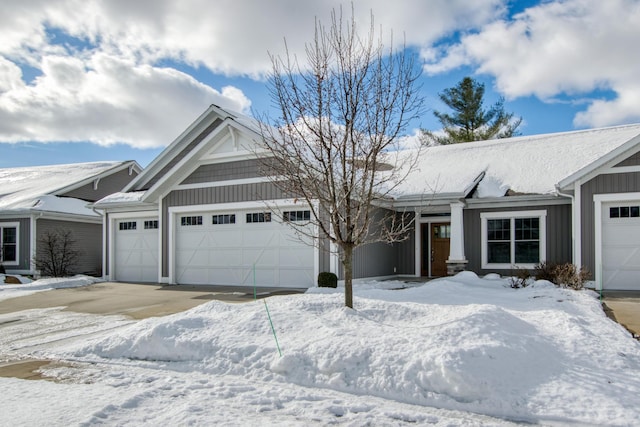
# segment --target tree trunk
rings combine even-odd
[[[353,272],[353,248],[350,246],[346,246],[344,249],[344,256],[343,260],[345,283],[345,306],[353,309],[353,292],[352,288]]]

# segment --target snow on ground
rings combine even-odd
[[[123,324],[113,330],[80,340],[67,340],[28,351],[31,357],[68,360],[72,365],[44,371],[58,379],[59,383],[0,379],[5,394],[0,402],[0,424],[101,425],[215,425],[408,425],[511,425],[513,421],[546,425],[635,425],[640,417],[640,346],[622,327],[605,317],[595,292],[558,289],[548,282],[537,282],[526,289],[510,289],[508,281],[492,275],[482,279],[469,272],[419,285],[400,282],[376,282],[355,286],[355,310],[344,308],[342,289],[312,289],[304,295],[280,296],[245,304],[231,304],[213,301],[180,314]],[[282,351],[281,357],[267,315],[267,307]],[[47,407],[39,416],[38,407]]]
[[[37,292],[46,291],[54,289],[87,286],[100,281],[102,279],[83,275],[79,275],[69,278],[46,278],[33,281],[25,277],[11,274],[11,276],[18,278],[22,283],[20,284],[4,284],[5,275],[0,275],[0,301],[3,300],[28,295]]]

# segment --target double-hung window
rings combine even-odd
[[[546,256],[546,211],[526,211],[481,213],[482,233],[482,268],[508,269],[517,266],[527,268],[533,268],[536,264],[545,260]]]
[[[0,223],[0,261],[5,265],[18,265],[18,237],[19,223]]]

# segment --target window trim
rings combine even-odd
[[[16,228],[16,261],[2,261],[3,266],[16,266],[20,265],[20,222],[0,222],[0,246],[2,243],[5,228]]]
[[[514,211],[492,212],[480,212],[481,224],[481,265],[482,269],[494,269],[499,270],[510,269],[517,267],[532,269],[536,265],[533,263],[525,263],[515,264],[515,218],[539,218],[539,262],[546,261],[546,222],[547,210],[536,210],[534,211]],[[511,263],[488,263],[488,219],[509,219],[511,223],[510,235],[510,255]]]

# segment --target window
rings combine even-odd
[[[0,223],[0,261],[8,265],[18,265],[18,231],[19,227],[18,223]]]
[[[640,206],[621,206],[617,207],[611,207],[609,210],[609,218],[636,218],[640,217]]]
[[[202,216],[184,216],[182,217],[181,218],[181,225],[184,226],[189,226],[202,225]]]
[[[283,217],[284,221],[310,221],[310,211],[308,210],[301,210],[299,211],[285,211]]]
[[[125,221],[119,223],[119,230],[136,230],[137,228],[137,222],[135,221]]]
[[[482,227],[482,268],[489,268],[508,269],[515,265],[531,269],[536,264],[545,260],[546,254],[546,211],[524,211],[520,212],[481,213]]]
[[[145,220],[144,223],[144,229],[158,229],[158,220]]]
[[[212,224],[216,225],[225,224],[235,224],[235,214],[223,214],[219,215],[213,215],[212,218]]]
[[[271,222],[271,213],[267,212],[265,213],[247,213],[246,216],[246,223],[258,223]]]

